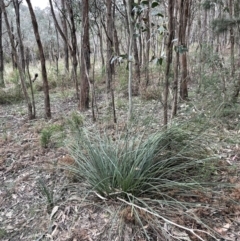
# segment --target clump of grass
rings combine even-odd
[[[78,112],[75,111],[71,113],[70,118],[67,119],[67,124],[69,127],[72,133],[77,132],[81,132],[82,127],[84,122],[84,120],[83,116],[78,113]]]
[[[126,134],[123,139],[122,135],[113,140],[106,134],[98,134],[82,129],[75,141],[71,142],[70,151],[78,165],[76,172],[79,177],[84,178],[87,182],[93,188],[100,194],[106,197],[109,197],[117,193],[121,196],[130,193],[136,196],[146,195],[151,196],[162,195],[161,192],[169,188],[173,189],[182,187],[182,183],[187,186],[189,181],[192,188],[200,184],[195,182],[203,171],[209,160],[208,156],[209,154],[207,149],[195,136],[188,133],[181,128],[175,127],[163,132],[157,133],[146,138],[142,135],[138,136],[130,136]]]
[[[1,89],[0,90],[0,104],[11,104],[19,102],[24,100],[24,98],[20,85],[17,85],[5,91]]]
[[[0,104],[11,104],[19,102],[24,100],[24,96],[23,94],[21,85],[19,79],[19,74],[18,70],[13,70],[9,72],[6,77],[6,83],[7,81],[10,85],[10,87],[6,89],[0,89]]]
[[[160,97],[160,93],[163,92],[159,89],[161,88],[157,86],[150,86],[145,89],[142,89],[141,92],[141,98],[144,100],[159,100],[161,96]]]
[[[49,147],[50,144],[53,140],[56,143],[60,143],[62,141],[63,135],[63,126],[58,124],[55,124],[51,125],[42,129],[40,137],[40,142],[42,147],[45,148]],[[60,137],[59,135],[60,133]]]
[[[54,187],[52,187],[48,188],[46,182],[42,179],[40,178],[38,179],[39,189],[42,195],[46,197],[48,208],[48,209],[52,209],[54,204]]]
[[[240,109],[236,103],[228,102],[226,102],[222,104],[219,108],[217,114],[216,112],[214,117],[221,118],[228,118],[226,119],[235,118],[239,118],[240,114]]]
[[[113,138],[106,133],[92,131],[82,128],[74,137],[69,140],[68,144],[70,155],[75,158],[76,165],[73,169],[72,165],[70,170],[75,172],[77,177],[88,185],[92,191],[105,200],[111,199],[118,200],[123,205],[119,212],[119,217],[125,219],[129,222],[142,227],[144,237],[148,240],[160,238],[164,238],[164,223],[168,224],[185,231],[190,240],[191,235],[196,237],[200,240],[206,240],[206,238],[213,235],[212,230],[201,220],[203,230],[197,230],[197,228],[189,228],[186,225],[190,223],[197,227],[200,219],[193,213],[187,211],[199,207],[209,209],[200,200],[212,200],[208,193],[216,193],[213,188],[218,186],[216,174],[218,171],[216,159],[210,149],[205,137],[198,133],[190,132],[183,126],[172,126],[168,130],[160,131],[151,135],[141,134],[137,134],[128,130],[125,134],[121,133]],[[179,224],[177,217],[185,221]],[[148,231],[145,227],[147,223]],[[149,233],[154,233],[155,237]],[[128,210],[125,214],[124,210]]]

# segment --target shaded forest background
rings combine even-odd
[[[79,101],[79,110],[83,111],[91,107],[94,120],[97,106],[95,91],[98,87],[97,83],[105,81],[108,104],[112,106],[113,120],[117,120],[114,102],[114,93],[119,86],[129,97],[129,115],[132,116],[132,96],[156,95],[161,101],[164,108],[164,125],[168,123],[167,116],[176,116],[179,100],[187,100],[189,96],[188,89],[189,85],[194,84],[198,93],[206,91],[206,86],[210,82],[222,93],[217,95],[224,101],[236,102],[239,94],[239,14],[239,3],[235,1],[179,1],[171,4],[165,1],[49,1],[50,6],[43,10],[37,8],[31,11],[31,2],[27,2],[28,6],[20,1],[1,2],[1,48],[0,82],[2,87],[9,83],[8,73],[15,75],[19,74],[24,97],[27,102],[29,118],[35,118],[33,94],[29,95],[25,83],[31,83],[35,75],[33,66],[39,66],[35,71],[41,76],[36,81],[42,83],[45,96],[46,117],[50,117],[49,82],[55,82],[57,86],[74,85],[76,90],[76,97]],[[48,74],[45,69],[45,60],[48,64]],[[168,104],[172,109],[172,113],[168,113]],[[126,70],[122,79],[124,69]]]

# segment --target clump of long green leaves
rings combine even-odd
[[[209,226],[210,220],[202,219],[201,215],[197,216],[195,212],[208,211],[210,207],[217,211],[219,207],[210,202],[213,194],[220,199],[217,189],[223,188],[225,184],[220,184],[217,179],[218,168],[217,163],[209,146],[207,135],[196,129],[187,127],[186,123],[182,125],[174,125],[166,130],[160,130],[154,134],[140,133],[135,130],[129,129],[125,132],[110,134],[108,130],[104,131],[89,130],[85,128],[77,128],[68,143],[70,153],[77,163],[71,170],[95,192],[101,198],[118,200],[120,207],[117,215],[114,211],[112,218],[119,229],[119,233],[123,232],[120,220],[126,220],[126,226],[131,222],[135,224],[135,233],[140,233],[145,240],[167,240],[171,235],[166,234],[164,225],[167,224],[183,231],[186,239],[190,240],[193,236],[199,240],[214,240],[215,236],[220,236]],[[109,240],[116,239],[111,237],[111,231],[106,229],[106,235],[110,236]],[[205,199],[209,201],[208,205],[203,204]],[[176,233],[176,237],[170,240],[179,240]],[[178,222],[178,218],[183,221]]]
[[[144,134],[132,134],[126,133],[113,138],[105,132],[93,132],[83,128],[81,132],[77,132],[68,144],[71,155],[75,158],[77,165],[74,171],[78,177],[85,180],[96,192],[105,197],[123,197],[128,193],[137,197],[144,196],[152,197],[161,196],[166,191],[179,189],[178,190],[182,191],[196,188],[200,186],[200,180],[206,180],[206,169],[209,172],[210,161],[214,159],[209,157],[209,151],[206,147],[207,145],[204,139],[175,126],[163,131],[147,136]]]

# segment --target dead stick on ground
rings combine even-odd
[[[188,228],[173,222],[161,216],[156,213],[152,212],[145,208],[143,208],[135,204],[128,202],[125,200],[118,197],[117,198],[117,199],[131,206],[142,210],[159,218],[168,223],[178,227],[184,230],[191,232],[194,236],[198,238],[199,240],[204,241],[200,236],[195,233],[196,231],[204,233],[208,235],[209,235],[214,238],[214,236],[213,236],[207,232],[202,230],[194,229],[190,229]]]

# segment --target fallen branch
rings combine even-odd
[[[131,203],[121,198],[117,197],[117,199],[131,206],[139,209],[144,211],[161,219],[164,221],[177,227],[187,231],[191,233],[200,240],[202,241],[206,241],[205,240],[201,238],[198,234],[195,233],[196,231],[204,233],[214,238],[215,238],[214,236],[205,231],[196,229],[191,229],[178,224],[167,219],[162,216],[147,209],[139,206],[133,203]]]

